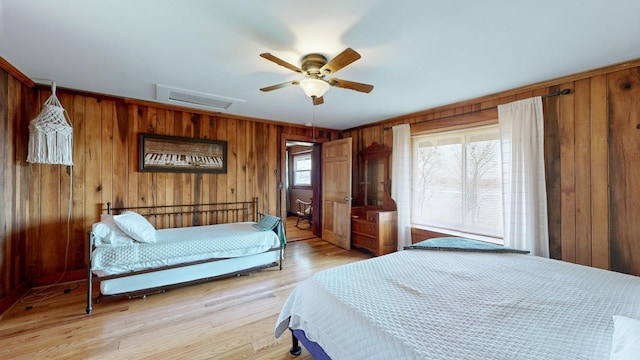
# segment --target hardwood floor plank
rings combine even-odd
[[[289,333],[276,340],[273,334],[279,311],[294,287],[301,281],[324,269],[368,258],[371,256],[355,250],[347,251],[315,238],[308,240],[292,242],[287,245],[283,270],[272,268],[245,276],[228,278],[180,288],[142,298],[107,301],[95,305],[92,315],[85,315],[86,282],[77,282],[57,285],[53,290],[60,294],[33,306],[28,311],[26,305],[19,302],[0,316],[0,359],[159,359],[291,359],[289,352],[291,341]],[[311,360],[311,356],[304,350],[298,360]]]
[[[299,227],[295,226],[298,217],[292,216],[288,216],[285,221],[285,231],[288,242],[292,242],[314,238],[311,227],[308,222],[300,222]]]

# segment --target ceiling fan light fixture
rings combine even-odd
[[[311,98],[319,98],[323,96],[330,86],[327,82],[319,79],[307,78],[301,81],[299,85],[300,85],[307,96]]]
[[[323,96],[330,87],[335,87],[367,93],[373,91],[373,85],[366,84],[333,78],[324,80],[328,74],[334,74],[341,69],[362,57],[355,50],[348,48],[329,61],[322,54],[316,53],[308,54],[302,57],[300,68],[268,53],[259,54],[260,56],[281,66],[300,74],[304,75],[306,78],[300,81],[296,80],[282,83],[266,87],[260,88],[261,91],[266,92],[292,85],[300,85],[307,96],[311,98],[314,105],[320,105],[324,103]]]

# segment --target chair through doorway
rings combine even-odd
[[[312,224],[312,200],[305,202],[299,199],[295,199],[298,205],[298,209],[296,213],[297,218],[295,227],[299,227],[300,220],[309,222],[309,228]]]

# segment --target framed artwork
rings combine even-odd
[[[200,139],[140,133],[139,138],[139,172],[180,172],[225,174],[227,170],[227,141]]]

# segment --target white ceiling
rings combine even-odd
[[[300,0],[134,0],[0,0],[0,55],[36,82],[56,81],[57,86],[132,98],[155,101],[155,84],[161,84],[197,92],[244,100],[233,104],[225,113],[303,124],[313,122],[316,126],[343,129],[625,61],[640,58],[640,0],[634,0],[439,0],[347,0],[304,1]],[[302,78],[297,74],[258,56],[265,51],[299,67],[299,57],[315,51],[331,58],[348,46],[359,52],[362,58],[337,73],[338,78],[375,85],[370,94],[332,87],[324,96],[324,105],[314,106],[297,85],[265,93],[258,88]]]

